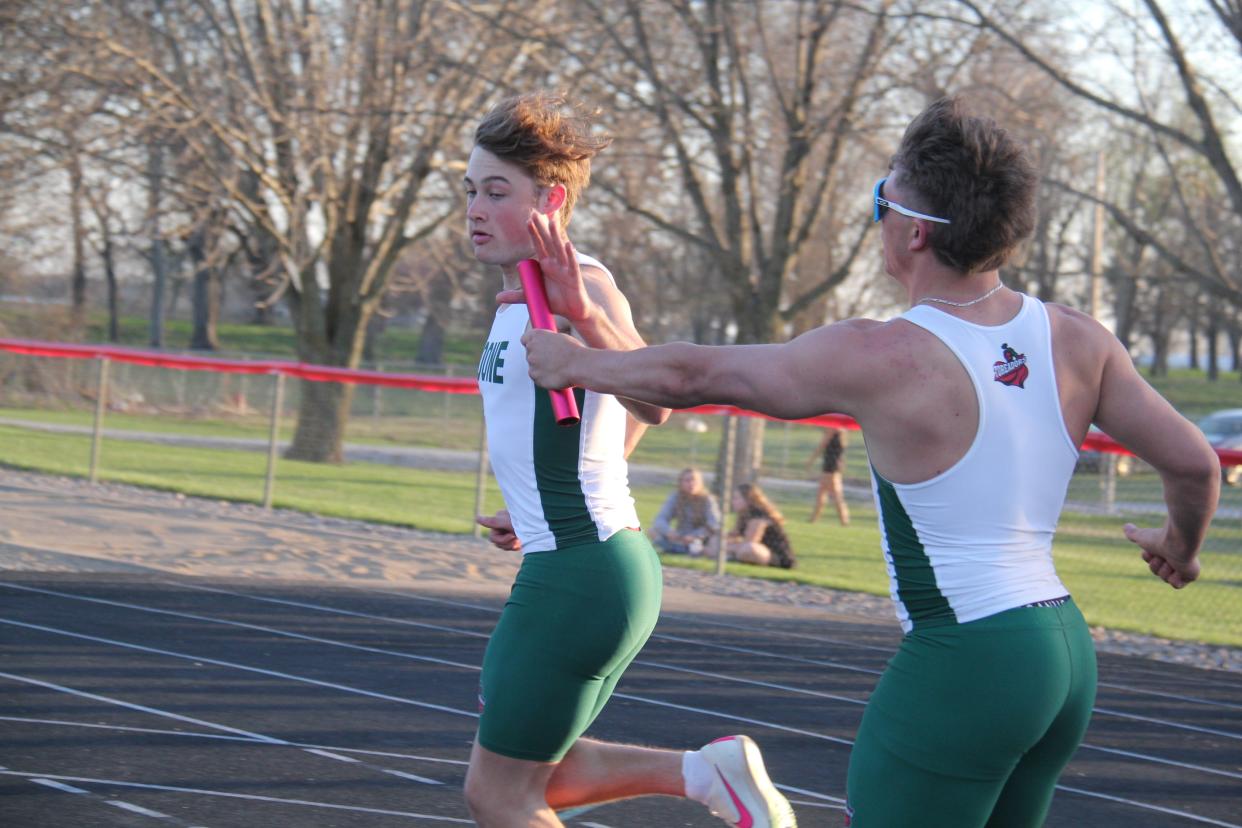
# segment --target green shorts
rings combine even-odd
[[[603,542],[525,555],[508,599],[486,649],[480,682],[480,721],[477,741],[486,749],[513,759],[558,762],[604,708],[620,677],[648,639],[658,619],[663,582],[658,555],[640,532],[624,529]]]
[[[925,828],[1032,828],[1043,825],[1059,775],[1074,754],[1086,730],[1095,696],[1097,672],[1093,643],[1082,615],[1071,600],[1060,605],[1017,608],[969,623],[916,629],[903,640],[867,704],[849,763],[847,793],[851,828],[896,828],[915,825]]]

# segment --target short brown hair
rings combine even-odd
[[[590,160],[611,143],[611,137],[591,134],[591,118],[596,114],[569,104],[563,96],[540,92],[512,96],[501,101],[484,118],[475,131],[474,144],[523,169],[542,187],[560,184],[565,188],[566,198],[560,213],[561,227],[567,226],[578,196],[590,181]]]
[[[930,247],[939,261],[966,274],[996,269],[1006,262],[1023,239],[1032,234],[1035,225],[1038,176],[1023,146],[992,120],[966,115],[958,97],[947,97],[934,102],[911,122],[892,161],[902,185],[912,190],[921,203],[910,206],[952,220],[950,225],[935,224],[931,232]]]

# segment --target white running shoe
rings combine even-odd
[[[786,799],[772,784],[767,773],[758,747],[754,741],[744,734],[719,738],[701,748],[699,754],[713,767],[714,779],[706,803],[713,815],[738,828],[796,828],[796,819],[792,808]]]

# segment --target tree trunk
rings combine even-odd
[[[759,478],[763,460],[763,441],[766,421],[757,417],[741,416],[735,418],[736,437],[734,443],[732,478],[734,485],[742,483],[753,483]],[[722,440],[716,463],[716,480],[724,480],[724,474],[728,441]],[[721,492],[722,497],[727,496]]]
[[[107,293],[108,323],[108,341],[115,343],[119,341],[119,301],[117,279],[115,269],[114,249],[110,229],[104,227],[102,256]]]
[[[1151,369],[1151,376],[1156,377],[1168,376],[1168,354],[1169,332],[1163,328],[1157,327],[1152,330],[1149,335],[1152,342],[1153,350]]]
[[[446,331],[437,313],[433,309],[429,309],[423,327],[415,360],[419,365],[442,365]]]
[[[289,459],[314,462],[343,463],[344,434],[355,386],[351,384],[302,380],[300,387],[301,391],[296,430],[291,444],[284,456]]]
[[[1225,324],[1229,345],[1231,370],[1239,373],[1242,380],[1242,342],[1242,323],[1236,315],[1230,317]]]
[[[164,346],[164,300],[168,268],[165,253],[165,246],[161,228],[161,194],[163,181],[164,149],[157,138],[148,144],[147,174],[148,190],[148,234],[150,241],[150,259],[153,278],[149,320],[149,345],[159,348]]]
[[[1207,377],[1209,381],[1217,381],[1219,377],[1219,332],[1220,322],[1218,312],[1214,304],[1209,308],[1206,333],[1207,341]]]
[[[1199,341],[1198,308],[1192,307],[1189,314],[1189,368],[1196,370],[1200,369],[1199,348]]]
[[[80,155],[75,137],[70,136],[69,170],[70,180],[70,207],[73,259],[72,267],[71,288],[72,316],[74,327],[80,330],[85,325],[87,282],[85,256],[85,231],[83,219],[83,203],[84,199],[83,178]]]
[[[219,294],[218,273],[208,260],[210,246],[208,228],[200,225],[190,236],[187,247],[193,268],[192,312],[192,331],[190,348],[194,350],[218,350],[218,341],[216,329],[219,305]]]

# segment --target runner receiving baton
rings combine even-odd
[[[880,223],[885,269],[906,291],[911,309],[891,321],[850,320],[820,328],[784,344],[712,347],[677,343],[624,352],[598,350],[557,334],[532,332],[525,337],[531,376],[546,389],[574,386],[676,408],[708,403],[731,404],[791,420],[832,412],[853,415],[864,431],[891,590],[906,636],[868,702],[850,759],[846,824],[856,828],[1034,828],[1043,824],[1059,774],[1074,753],[1087,727],[1095,693],[1096,665],[1090,632],[1052,565],[1052,539],[1080,446],[1092,422],[1134,451],[1161,475],[1168,515],[1161,528],[1123,528],[1153,574],[1179,589],[1199,577],[1198,553],[1219,495],[1219,464],[1203,435],[1140,378],[1122,344],[1092,318],[1063,306],[1045,303],[1003,287],[997,270],[1034,227],[1037,175],[1021,147],[992,121],[966,116],[955,99],[934,103],[908,127],[890,170],[873,188],[873,220]],[[550,289],[573,294],[583,278],[551,225],[531,224],[548,256],[539,257]]]
[[[468,234],[477,260],[500,268],[504,288],[478,371],[493,467],[508,509],[479,519],[497,546],[523,551],[522,565],[485,653],[479,691],[480,723],[466,779],[466,799],[473,817],[483,828],[562,825],[554,810],[647,794],[681,795],[702,802],[729,824],[759,827],[794,828],[791,806],[770,783],[756,745],[745,736],[727,736],[693,752],[606,743],[582,737],[649,636],[658,618],[662,585],[659,558],[641,531],[628,486],[625,453],[627,411],[643,422],[661,423],[669,416],[666,408],[588,391],[575,391],[580,423],[558,427],[549,396],[529,379],[522,338],[530,322],[517,266],[534,254],[564,270],[571,255],[574,283],[547,283],[548,303],[590,347],[628,350],[644,345],[634,327],[627,302],[600,261],[575,254],[567,243],[555,251],[534,247],[526,225],[533,220],[560,233],[589,177],[590,159],[609,142],[592,136],[586,121],[567,112],[562,99],[529,94],[501,102],[478,126],[465,178]]]

